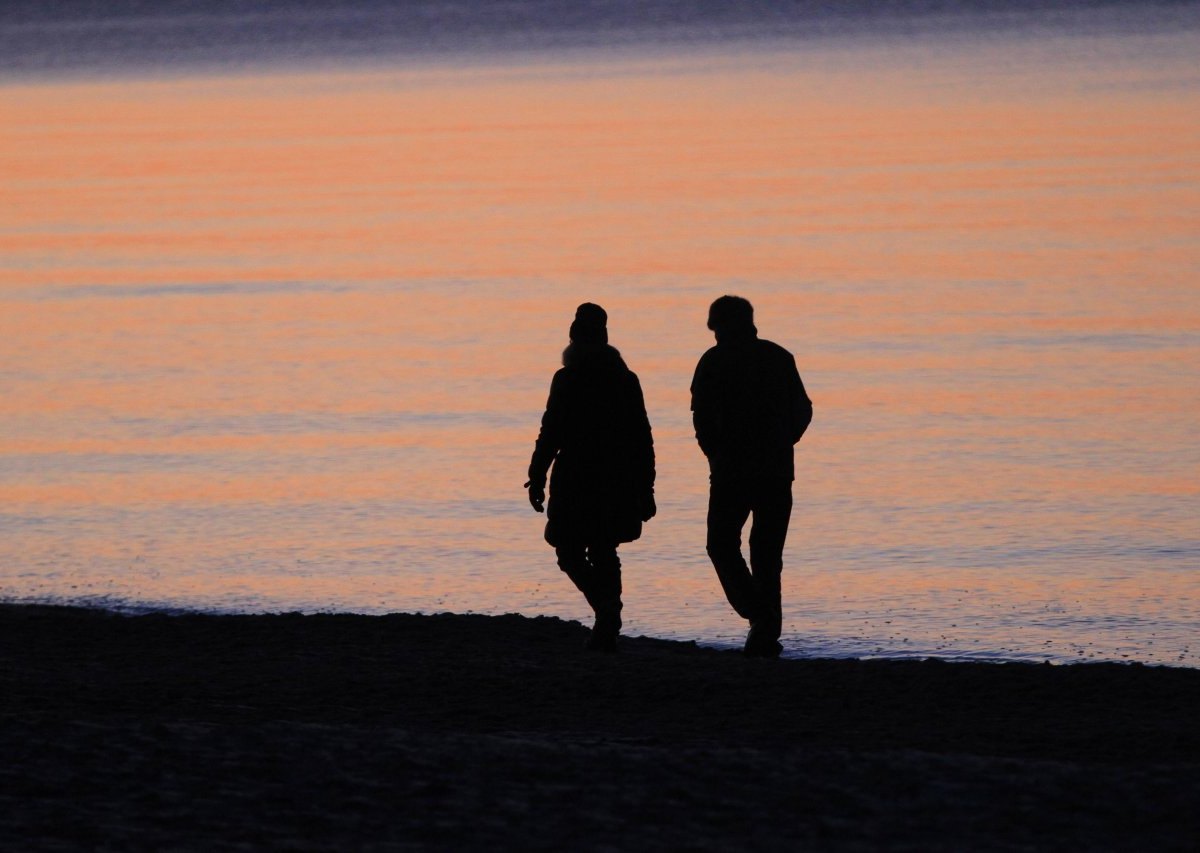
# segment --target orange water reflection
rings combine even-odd
[[[0,147],[7,182],[0,220],[5,286],[83,283],[485,278],[647,274],[855,279],[882,271],[923,281],[959,280],[1000,266],[1011,279],[1064,275],[1056,261],[1028,248],[1031,240],[1097,243],[1106,264],[1140,268],[1149,230],[1166,266],[1191,258],[1198,127],[1190,92],[1105,91],[1048,94],[942,91],[920,76],[833,77],[821,69],[748,63],[711,72],[628,74],[490,71],[232,79],[11,87],[0,90],[5,118]]]
[[[1199,496],[1195,445],[1200,193],[1200,96],[1192,87],[1140,85],[1172,70],[1046,63],[1028,76],[973,76],[975,55],[949,53],[880,75],[878,58],[862,47],[862,70],[794,55],[562,66],[0,86],[0,365],[8,365],[0,414],[0,502],[18,518],[5,533],[3,595],[54,596],[79,585],[113,597],[230,606],[505,609],[584,615],[538,540],[541,520],[522,509],[519,482],[572,306],[590,297],[609,307],[614,340],[642,376],[659,445],[661,516],[629,554],[630,625],[650,633],[735,635],[703,554],[704,468],[689,433],[686,386],[696,357],[710,343],[701,318],[712,294],[742,289],[758,304],[763,333],[796,349],[818,412],[803,448],[790,576],[795,636],[864,634],[895,652],[869,614],[893,607],[921,614],[913,631],[934,642],[942,616],[960,620],[974,593],[990,616],[960,641],[1006,649],[996,613],[1019,608],[1029,626],[1044,607],[1170,624],[1195,624],[1197,582],[1154,561],[1195,537],[1183,505]],[[1041,626],[1063,655],[1078,634]]]

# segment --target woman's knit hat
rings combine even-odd
[[[607,324],[607,314],[603,308],[591,302],[578,306],[574,320],[570,326],[569,337],[573,343],[596,344],[608,344]]]

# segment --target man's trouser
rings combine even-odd
[[[707,550],[728,600],[738,614],[752,622],[757,633],[765,639],[778,640],[781,630],[781,584],[782,556],[792,508],[791,481],[784,479],[762,479],[758,480],[724,480],[711,482],[707,524]],[[743,527],[751,514],[753,518],[749,540],[750,560],[748,565],[741,551]]]

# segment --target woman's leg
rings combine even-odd
[[[576,544],[555,547],[559,568],[567,575],[584,596],[594,611],[598,609],[598,605],[602,603],[602,599],[598,598],[593,568],[588,558],[586,545]]]
[[[617,543],[588,545],[587,555],[592,571],[593,608],[596,614],[595,624],[588,644],[590,648],[606,651],[614,651],[622,623],[621,617],[622,601],[621,563],[617,553]]]
[[[592,577],[596,596],[605,606],[620,610],[622,589],[621,566],[616,544],[593,545],[587,547],[587,557],[592,569]]]

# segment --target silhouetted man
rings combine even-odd
[[[813,410],[791,353],[774,343],[758,338],[750,302],[740,297],[724,295],[710,305],[707,325],[718,342],[700,358],[691,384],[693,420],[697,440],[710,465],[710,494],[707,521],[707,549],[730,605],[751,624],[744,648],[746,656],[773,657],[780,655],[782,555],[792,508],[793,448],[810,424]],[[749,566],[741,553],[741,533],[752,514]]]

